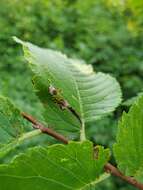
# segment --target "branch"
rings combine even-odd
[[[109,163],[107,163],[104,168],[105,170],[105,172],[109,173],[117,177],[118,177],[123,180],[137,188],[141,190],[143,190],[143,184],[140,183],[132,177],[126,176],[117,169],[116,167]]]
[[[34,125],[34,128],[39,129],[44,133],[45,133],[64,143],[64,144],[68,144],[68,139],[67,139],[62,135],[54,131],[53,129],[45,127],[35,119],[31,116],[25,113],[22,113],[22,116],[29,121]],[[139,183],[138,181],[131,177],[127,176],[126,176],[117,169],[116,167],[109,163],[108,163],[104,166],[105,172],[109,173],[114,176],[118,177],[123,180],[137,188],[141,190],[143,190],[143,184]]]
[[[44,133],[45,133],[53,137],[58,140],[64,142],[62,143],[68,144],[68,140],[66,139],[67,138],[58,133],[53,130],[53,129],[45,127],[34,118],[31,116],[23,112],[24,113],[21,113],[24,118],[29,121],[34,125],[34,128],[42,130],[40,131]]]

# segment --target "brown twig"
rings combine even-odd
[[[143,184],[140,183],[132,177],[126,176],[117,169],[116,167],[109,163],[107,163],[104,168],[106,172],[111,174],[117,177],[118,177],[123,180],[137,188],[141,190],[143,190]]]
[[[31,122],[34,126],[34,128],[39,129],[44,133],[45,133],[53,137],[58,140],[64,142],[62,143],[68,144],[68,140],[65,138],[67,137],[65,137],[60,134],[56,132],[52,129],[47,127],[45,127],[34,118],[31,116],[23,112],[24,113],[21,113],[24,118]]]
[[[25,113],[22,113],[22,116],[33,124],[35,128],[40,129],[42,132],[47,134],[64,143],[64,144],[68,144],[68,139],[67,139],[62,135],[56,132],[50,128],[45,127],[35,119],[31,116]],[[126,176],[117,169],[116,167],[109,163],[108,163],[104,166],[105,172],[109,173],[114,176],[118,177],[123,180],[137,188],[137,189],[142,190],[143,190],[143,184],[140,183],[132,177]]]

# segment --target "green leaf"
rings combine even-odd
[[[27,139],[40,134],[41,132],[38,130],[33,131],[31,132],[27,132],[27,124],[24,120],[20,113],[20,110],[15,107],[8,98],[1,96],[0,97],[0,158],[2,157],[17,146],[26,139]]]
[[[84,134],[85,123],[88,122],[94,121],[111,112],[118,106],[121,100],[121,91],[119,85],[115,79],[107,74],[99,73],[94,73],[94,72],[91,66],[81,62],[81,61],[69,59],[64,55],[59,52],[48,49],[43,49],[31,44],[27,42],[23,42],[16,38],[16,41],[23,44],[26,59],[29,61],[31,68],[34,74],[33,83],[37,94],[45,107],[45,111],[44,115],[47,122],[52,125],[59,131],[69,135],[74,133],[79,134],[80,132]],[[79,121],[68,109],[62,110],[52,97],[48,90],[51,85],[57,89],[59,89],[60,94],[59,98],[65,99],[81,118],[81,124]]]
[[[20,115],[20,111],[16,108],[14,106],[9,100],[8,98],[1,96],[0,97],[0,126],[4,131],[5,133],[0,140],[0,143],[6,143],[12,139],[12,138],[16,138],[18,136],[22,133],[23,133],[23,126],[24,122],[22,118],[23,117],[19,117]]]
[[[143,182],[143,136],[143,96],[138,98],[138,99],[135,103],[131,108],[128,113],[123,113],[123,115],[118,127],[119,127],[117,137],[117,142],[114,146],[114,152],[115,156],[119,169],[127,175],[129,176],[133,176],[138,180],[142,181]]]
[[[33,148],[29,150],[24,154],[19,155],[16,159],[14,159],[12,163],[8,165],[4,165],[0,166],[0,182],[2,190],[12,189],[28,190],[32,189],[37,190],[53,190],[51,189],[60,190],[90,190],[91,187],[95,186],[95,184],[104,178],[108,177],[110,175],[106,174],[102,175],[104,166],[109,158],[109,150],[99,146],[95,149],[98,149],[98,154],[96,159],[94,159],[93,144],[89,141],[85,141],[81,143],[77,142],[71,142],[67,145],[63,145],[59,144],[50,146],[46,148],[39,147]],[[100,174],[102,176],[100,180]]]

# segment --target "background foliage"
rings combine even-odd
[[[101,71],[110,73],[117,78],[121,85],[123,92],[123,100],[126,100],[137,95],[143,88],[142,80],[143,76],[143,4],[142,0],[113,1],[111,0],[87,0],[83,1],[79,0],[41,0],[40,2],[37,0],[20,0],[0,0],[0,40],[1,44],[0,51],[0,68],[1,72],[0,83],[0,93],[12,98],[15,103],[23,110],[35,115],[42,120],[40,114],[42,107],[32,90],[31,79],[31,75],[21,55],[22,53],[11,37],[16,36],[24,40],[30,41],[40,46],[60,50],[72,57],[86,60],[88,64],[93,64],[95,71]],[[111,146],[113,141],[114,141],[116,129],[116,121],[123,109],[128,110],[130,103],[121,105],[114,115],[108,117],[101,121],[91,124],[88,132],[89,138],[94,132],[95,136],[92,135],[92,139],[98,143]],[[122,190],[132,188],[127,186],[119,181],[113,183],[111,178],[101,185],[101,189],[118,189]]]

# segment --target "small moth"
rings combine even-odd
[[[67,100],[65,100],[61,94],[62,93],[61,89],[58,89],[51,85],[50,85],[48,89],[48,91],[51,95],[53,99],[54,102],[58,105],[59,105],[60,109],[63,110],[67,109],[68,110],[78,119],[80,123],[82,123],[79,115],[70,105]]]
[[[69,105],[67,101],[65,100],[64,99],[61,94],[62,91],[60,89],[56,89],[54,86],[50,85],[48,90],[51,95],[52,95],[54,102],[58,104],[61,109],[63,110],[69,107]]]

